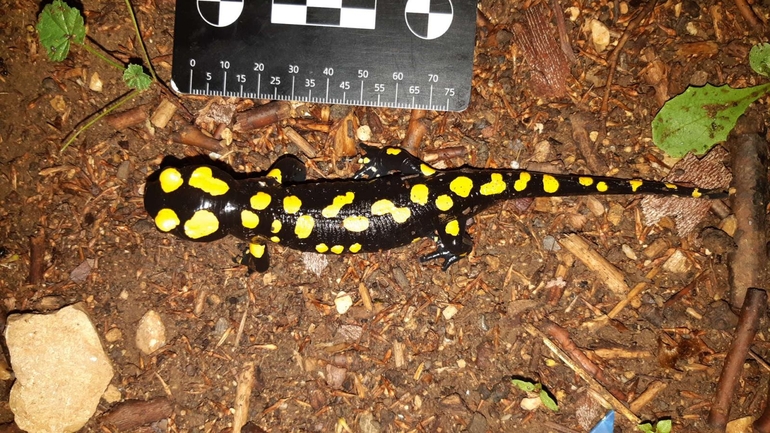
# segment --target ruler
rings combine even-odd
[[[175,22],[172,85],[176,91],[189,94],[429,110],[460,111],[466,108],[470,100],[477,0],[177,0]]]

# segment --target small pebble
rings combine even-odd
[[[458,312],[458,308],[451,304],[444,308],[442,312],[442,316],[443,316],[445,320],[449,320],[453,318],[457,313]]]
[[[103,89],[103,83],[99,76],[98,72],[94,72],[91,76],[90,80],[89,81],[89,89],[96,92],[101,92]]]
[[[543,247],[546,251],[550,251],[554,252],[558,251],[562,248],[561,247],[556,240],[554,236],[548,235],[543,238],[542,243],[543,241]]]
[[[110,343],[113,343],[121,339],[122,339],[122,331],[118,328],[115,327],[110,329],[106,332],[105,337],[106,341]]]
[[[336,309],[339,314],[345,314],[350,308],[353,304],[352,297],[348,294],[344,292],[340,292],[337,296],[334,301]]]
[[[137,327],[135,343],[137,347],[145,354],[149,355],[166,344],[166,338],[165,327],[160,316],[157,312],[150,310],[140,320]]]
[[[127,160],[122,162],[121,163],[118,167],[116,177],[117,175],[117,178],[124,181],[128,179],[129,175],[130,175],[131,167],[130,161]]]

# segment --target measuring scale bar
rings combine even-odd
[[[413,109],[460,111],[466,108],[470,99],[475,30],[476,0],[286,0],[177,0],[172,85],[176,91],[190,94]]]

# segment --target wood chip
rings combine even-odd
[[[591,270],[597,273],[601,281],[613,292],[619,295],[625,295],[630,290],[628,286],[625,282],[623,273],[591,247],[588,242],[578,235],[572,234],[566,236],[559,241],[561,245],[571,253]]]

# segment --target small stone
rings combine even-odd
[[[106,402],[111,404],[116,403],[122,400],[122,395],[119,389],[114,385],[110,384],[107,388],[102,397]]]
[[[16,314],[9,316],[5,336],[16,380],[10,394],[9,405],[14,414],[16,424],[22,429],[30,433],[57,432],[74,432],[80,430],[93,415],[101,397],[113,376],[112,366],[102,347],[97,331],[81,305],[72,305],[51,314]]]
[[[116,328],[112,328],[106,332],[105,337],[106,341],[110,343],[113,343],[122,339],[123,335],[122,336],[122,331],[118,328],[114,327]]]
[[[588,24],[591,34],[591,40],[594,47],[597,53],[601,53],[606,49],[610,42],[610,36],[609,29],[601,22],[595,19],[591,19]]]
[[[467,428],[468,433],[486,433],[488,428],[488,421],[480,412],[475,412]]]
[[[124,181],[128,179],[131,171],[131,165],[130,161],[127,160],[122,162],[121,163],[118,167],[116,175],[117,178]]]
[[[625,256],[632,260],[637,261],[638,259],[635,253],[632,248],[628,245],[626,244],[622,244],[621,248]]]
[[[362,414],[361,415],[358,420],[358,426],[361,433],[378,433],[381,431],[381,427],[380,423],[376,421],[372,413],[367,411]]]
[[[101,92],[103,89],[103,83],[99,76],[98,72],[94,72],[91,76],[90,80],[89,81],[89,89],[96,92]]]
[[[356,131],[356,136],[359,141],[367,142],[371,140],[372,131],[368,125],[361,125]]]
[[[537,397],[529,397],[521,400],[520,406],[521,408],[527,411],[533,411],[537,409],[542,406],[541,398]]]
[[[145,354],[149,355],[166,344],[165,327],[160,316],[157,312],[150,310],[141,318],[137,326],[135,344]]]
[[[561,247],[556,240],[554,236],[548,235],[544,237],[542,241],[544,250],[554,252],[561,250]]]
[[[337,296],[334,301],[336,309],[339,314],[345,314],[350,308],[353,304],[352,297],[348,294],[344,292],[340,292]]]
[[[443,316],[445,320],[449,320],[453,318],[457,313],[459,311],[457,307],[451,304],[444,308],[442,312],[442,316]]]

